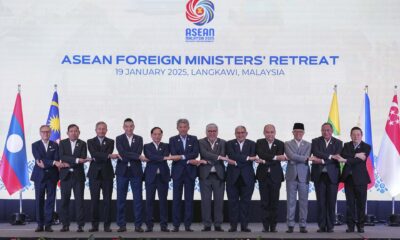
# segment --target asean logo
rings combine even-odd
[[[186,18],[191,22],[198,26],[202,26],[212,21],[214,17],[214,4],[209,0],[189,0],[187,4],[186,5]]]

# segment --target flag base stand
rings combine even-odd
[[[26,214],[24,213],[14,213],[13,215],[12,213],[11,225],[25,225],[26,223]]]
[[[366,215],[365,216],[365,220],[364,225],[367,226],[375,226],[376,218],[376,216],[372,214],[368,214]]]
[[[389,217],[389,219],[388,226],[392,226],[399,227],[400,225],[400,214],[391,214]]]
[[[344,221],[344,216],[342,214],[338,213],[336,213],[335,217],[335,221],[334,225],[337,226],[343,225]]]

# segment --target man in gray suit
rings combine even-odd
[[[304,123],[295,123],[292,131],[294,138],[290,141],[285,142],[285,153],[288,159],[286,175],[287,201],[287,222],[288,228],[287,233],[292,233],[294,228],[297,196],[297,191],[299,196],[299,217],[300,233],[307,233],[306,226],[308,207],[308,194],[310,175],[310,169],[308,163],[311,151],[311,143],[302,139],[304,134]]]
[[[201,165],[199,165],[200,193],[201,191],[201,208],[204,227],[202,231],[211,231],[211,227],[212,223],[211,214],[212,195],[214,195],[214,225],[215,231],[224,231],[221,227],[223,220],[223,206],[225,183],[225,171],[224,160],[227,161],[225,150],[225,141],[217,137],[218,135],[218,128],[216,124],[211,123],[206,126],[206,137],[199,140],[199,144],[201,159]]]

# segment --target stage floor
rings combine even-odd
[[[90,224],[86,224],[84,233],[77,233],[75,224],[71,225],[70,232],[62,233],[60,231],[61,225],[53,226],[54,233],[35,233],[36,223],[31,223],[20,226],[14,226],[7,223],[0,223],[0,239],[36,239],[40,238],[53,239],[61,238],[66,239],[120,239],[121,237],[125,239],[131,238],[152,239],[166,238],[167,239],[174,239],[178,238],[183,239],[258,239],[262,238],[269,239],[400,239],[400,227],[390,227],[382,224],[371,227],[365,227],[365,233],[345,233],[346,225],[336,226],[334,233],[317,233],[317,226],[314,222],[308,225],[308,233],[299,233],[298,227],[295,228],[295,232],[290,234],[285,232],[287,229],[286,224],[282,223],[278,224],[277,233],[263,233],[261,223],[250,223],[249,228],[253,231],[249,233],[244,233],[240,232],[232,233],[227,232],[228,224],[223,224],[224,232],[201,232],[202,225],[198,223],[192,225],[193,232],[185,232],[183,226],[181,226],[181,231],[177,233],[172,232],[168,233],[160,232],[157,223],[154,228],[154,232],[148,233],[137,233],[133,231],[133,223],[127,225],[129,231],[122,233],[116,233],[117,226],[114,223],[112,226],[113,232],[109,233],[103,232],[101,227],[99,232],[93,233],[89,233]]]

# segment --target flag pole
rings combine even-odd
[[[375,226],[376,216],[373,214],[368,214],[368,199],[367,197],[365,204],[365,218],[364,225],[367,226]],[[368,85],[365,85],[364,90],[365,94],[368,95]],[[365,129],[364,130],[365,132]]]
[[[392,213],[389,217],[389,226],[400,226],[400,214],[396,214],[395,211],[395,197],[392,197]],[[396,84],[394,87],[394,95],[398,96],[397,95],[397,90],[398,86]]]
[[[22,215],[22,188],[19,192],[19,214]],[[21,84],[18,84],[18,94],[21,94]]]
[[[58,216],[57,209],[57,189],[58,189],[56,186],[55,197],[54,206],[52,220],[52,225],[59,225],[60,223],[59,214]],[[54,91],[57,92],[57,89],[58,85],[56,84],[54,84]]]
[[[25,225],[26,223],[26,216],[22,211],[22,190],[23,189],[19,190],[19,212],[12,215],[12,220],[11,224],[14,225]],[[21,94],[21,84],[18,84],[18,89],[17,87],[18,94]]]
[[[334,225],[337,225],[338,226],[343,224],[343,218],[344,218],[342,214],[338,213],[338,201],[336,201],[335,206],[335,221]],[[333,89],[335,94],[337,94],[337,84],[335,84]]]

